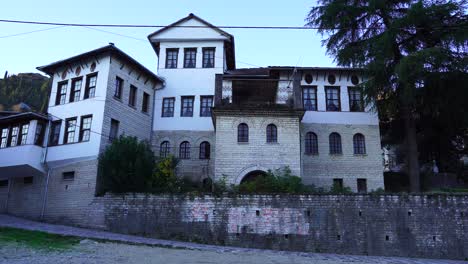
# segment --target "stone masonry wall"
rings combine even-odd
[[[301,123],[301,130],[302,175],[303,183],[328,188],[332,186],[334,178],[343,179],[344,186],[350,187],[353,191],[357,191],[357,179],[362,178],[367,180],[367,186],[368,190],[384,188],[383,175],[382,154],[379,127],[374,125],[348,125],[326,124],[311,124]],[[329,155],[329,134],[335,131],[341,135],[342,145],[342,155]],[[305,154],[305,136],[307,132],[314,132],[318,138],[318,155],[309,155]],[[366,155],[355,155],[353,149],[353,137],[356,133],[360,133],[365,136]]]
[[[116,232],[168,239],[179,239],[233,246],[263,248],[282,250],[351,254],[460,259],[466,259],[468,255],[468,195],[344,195],[276,196],[272,195],[225,197],[210,197],[133,195],[119,196],[108,195],[96,199],[92,205],[95,209],[91,221],[85,221],[92,226],[102,226],[106,229]],[[95,218],[102,213],[103,217]]]
[[[300,122],[298,117],[276,116],[216,116],[216,144],[215,179],[219,179],[226,175],[228,183],[239,184],[243,177],[250,172],[258,170],[264,171],[271,170],[287,166],[291,169],[293,175],[301,175],[300,158]],[[249,142],[240,144],[237,140],[237,126],[242,123],[246,123],[249,128]],[[277,143],[266,143],[266,127],[270,124],[275,124],[277,128]]]
[[[160,156],[160,146],[163,141],[168,141],[170,145],[170,152],[174,157],[179,157],[179,147],[182,142],[187,141],[190,143],[191,148],[190,155],[190,159],[181,159],[177,168],[177,174],[182,177],[187,177],[195,181],[201,181],[206,178],[213,178],[214,172],[215,144],[215,131],[189,131],[183,130],[169,131],[165,130],[163,131],[157,130],[159,131],[153,131],[153,143],[152,141],[153,150],[156,156]],[[199,159],[200,144],[205,141],[210,142],[211,152],[210,159]]]

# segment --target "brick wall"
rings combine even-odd
[[[311,124],[301,123],[301,130],[302,175],[303,183],[329,188],[333,183],[333,178],[338,178],[343,179],[344,185],[350,187],[353,191],[357,191],[357,179],[362,178],[367,180],[367,186],[368,190],[380,188],[384,188],[383,175],[383,161],[381,148],[379,127],[374,125],[349,125],[327,124]],[[318,155],[305,155],[305,134],[308,132],[314,132],[318,138]],[[342,155],[329,155],[329,136],[331,132],[336,132],[340,134],[342,143]],[[356,133],[360,133],[365,136],[366,155],[355,155],[353,149],[353,137]]]
[[[94,225],[101,225],[111,231],[129,234],[135,234],[168,239],[181,239],[199,242],[244,247],[266,248],[270,249],[351,254],[438,258],[464,259],[468,257],[468,195],[381,195],[359,195],[263,196],[213,197],[208,196],[198,197],[137,195],[117,196],[108,195],[101,198],[96,198],[92,205],[96,212],[92,218],[96,220],[96,215],[105,214]]]

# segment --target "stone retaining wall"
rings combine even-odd
[[[85,226],[101,228],[120,233],[141,235],[159,238],[188,240],[196,242],[235,246],[313,252],[434,258],[468,259],[468,195],[341,195],[279,196],[269,195],[226,197],[218,198],[210,196],[199,197],[140,195],[120,196],[109,195],[95,199],[89,207],[89,219],[82,222]]]

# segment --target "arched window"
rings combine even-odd
[[[277,129],[276,125],[272,124],[269,124],[266,129],[267,141],[269,143],[276,143],[277,141]]]
[[[170,153],[170,145],[169,141],[163,141],[160,145],[160,157],[164,157],[164,158],[168,156]]]
[[[249,140],[249,129],[247,124],[243,123],[242,123],[238,125],[238,142],[248,142]]]
[[[307,132],[305,138],[305,153],[309,155],[317,155],[318,153],[318,141],[317,136],[316,134],[312,132]]]
[[[200,144],[199,157],[199,159],[210,159],[210,143],[206,141],[205,141]]]
[[[358,133],[354,135],[353,138],[354,154],[366,154],[365,142],[365,138],[363,134]]]
[[[182,159],[190,159],[190,143],[187,141],[185,141],[180,144],[179,154],[179,158]]]
[[[342,154],[342,150],[341,137],[338,133],[334,132],[330,134],[329,138],[329,142],[330,154]]]

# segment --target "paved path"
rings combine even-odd
[[[118,234],[109,232],[59,225],[48,224],[0,214],[0,226],[40,231],[56,234],[75,236],[85,238],[100,239],[139,245],[146,245],[182,249],[194,250],[217,253],[248,255],[264,255],[274,259],[275,254],[279,258],[304,258],[313,263],[355,263],[410,264],[428,264],[451,263],[462,263],[467,264],[468,262],[460,261],[421,259],[390,257],[345,255],[314,253],[309,253],[265,250],[207,245],[185,242],[173,241]],[[276,261],[274,263],[282,263]]]

